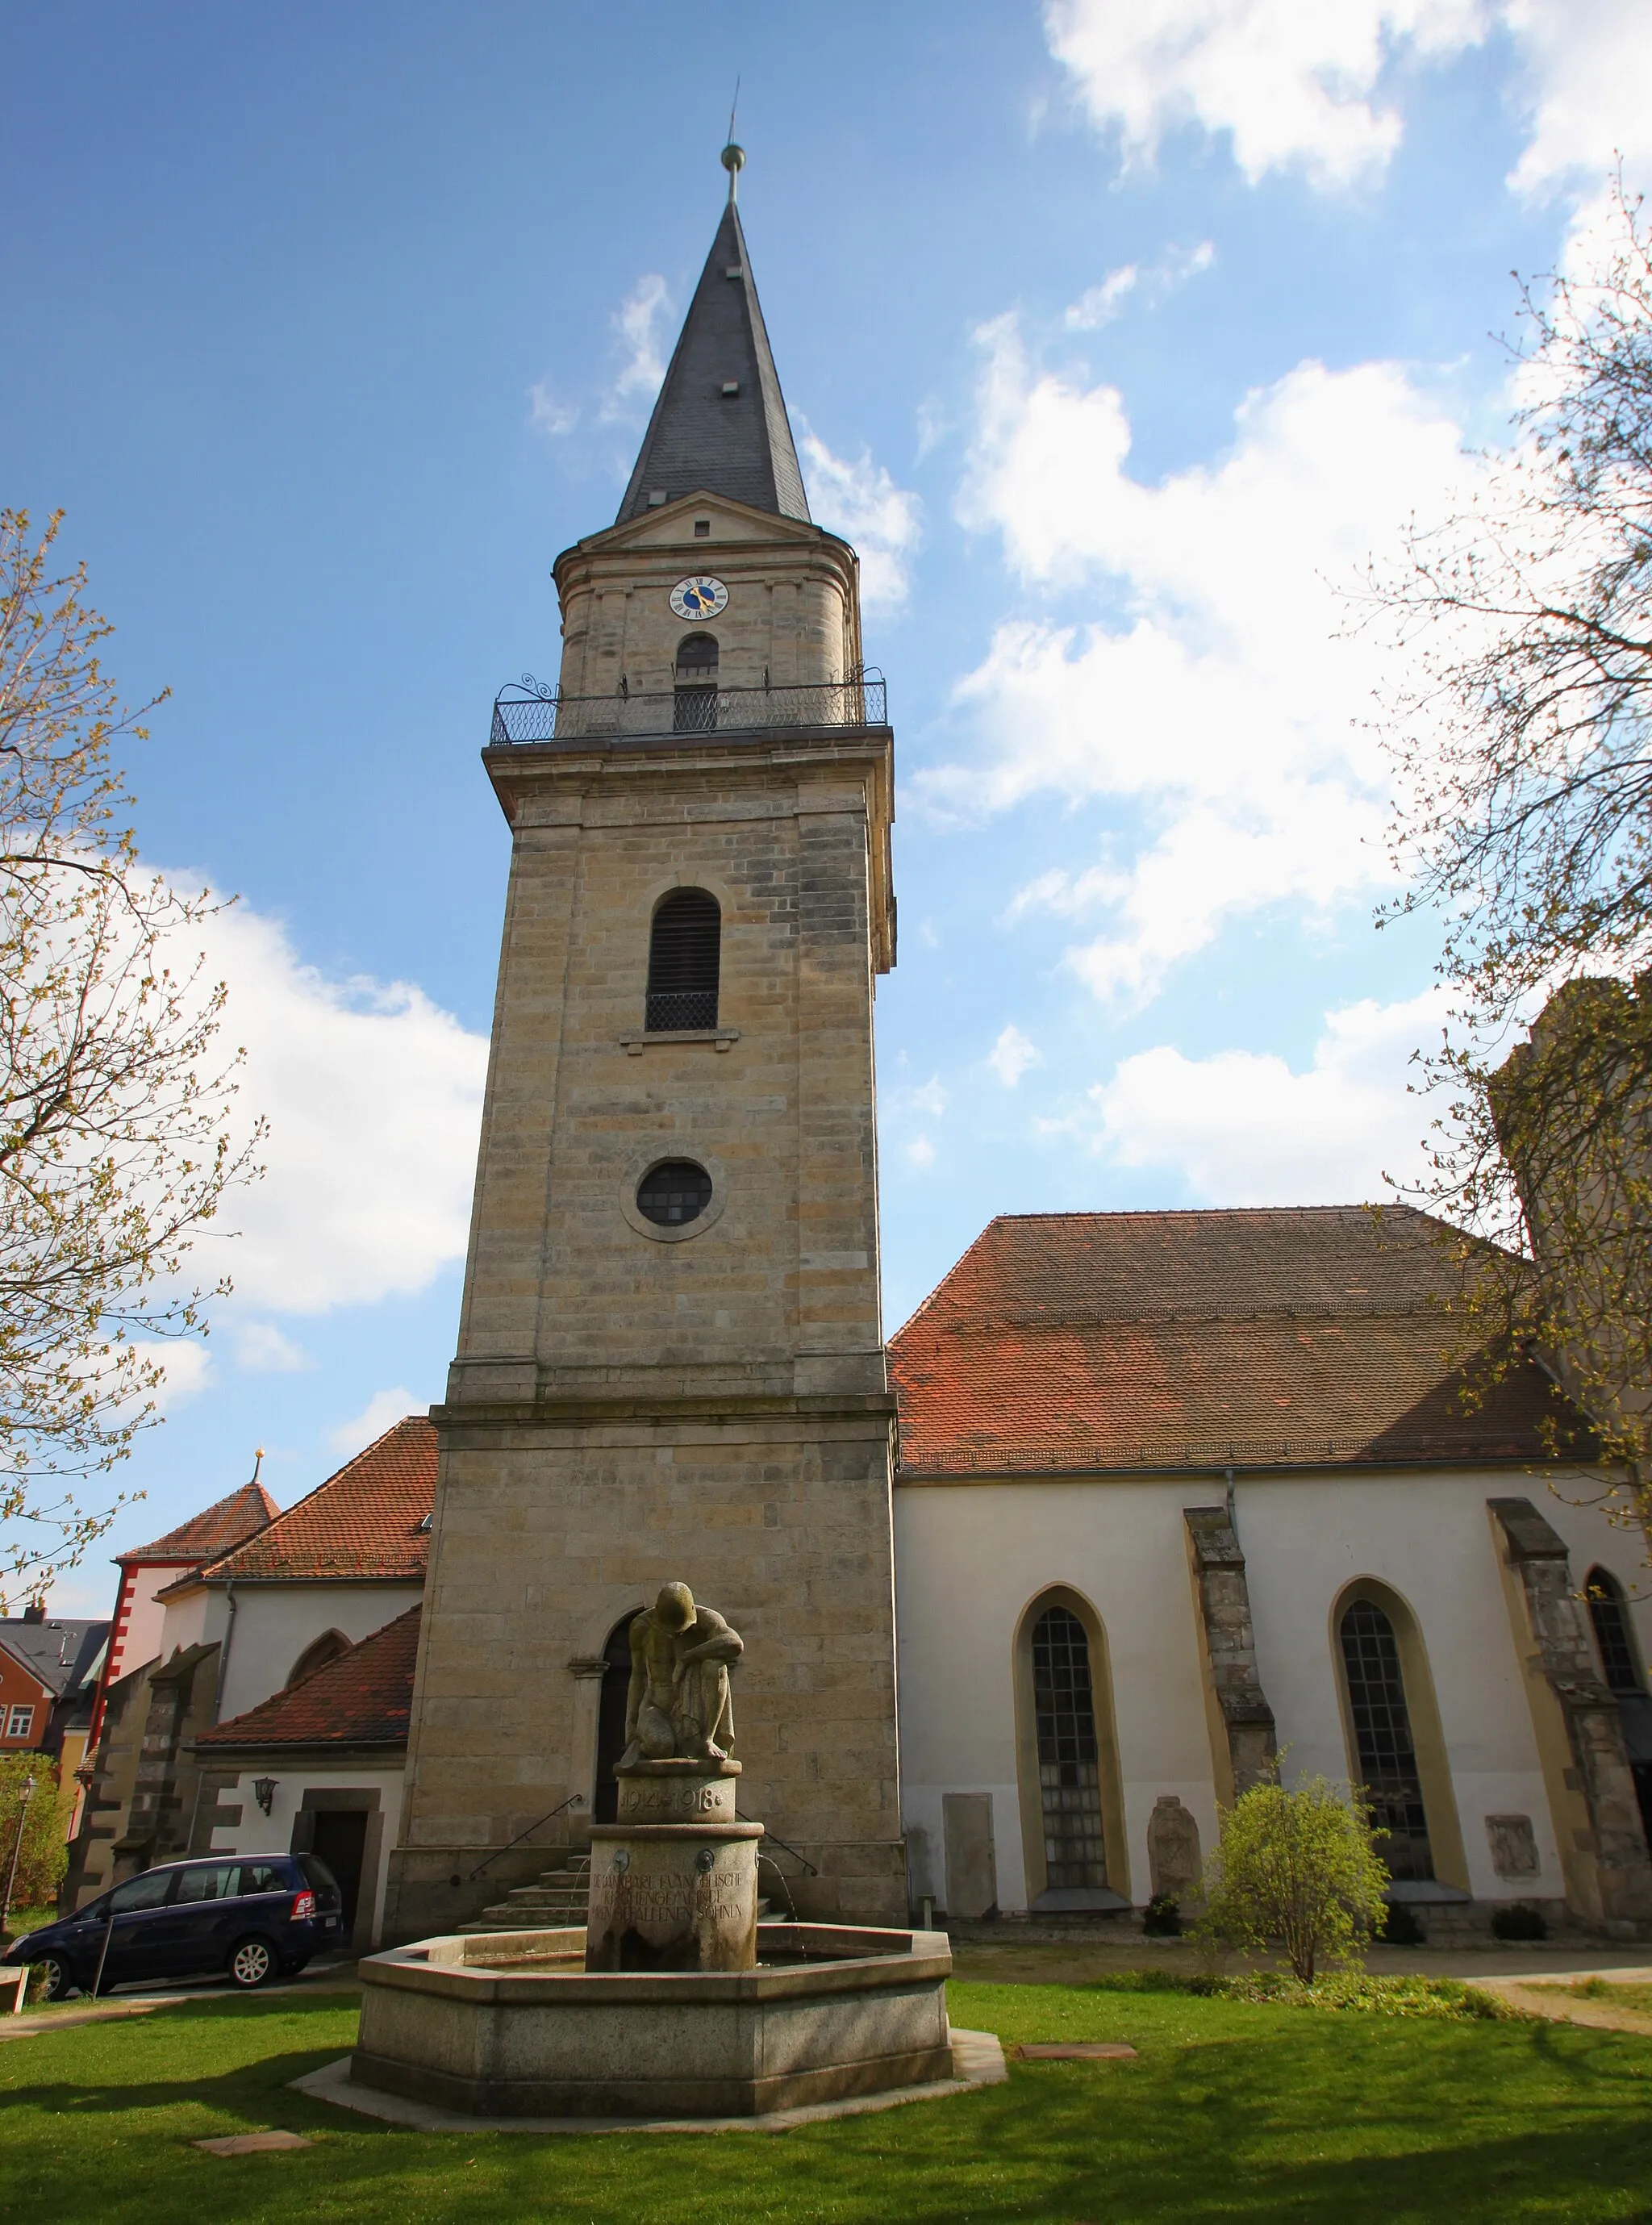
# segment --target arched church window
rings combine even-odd
[[[329,1631],[316,1639],[301,1653],[289,1673],[288,1689],[300,1684],[350,1650],[351,1642],[337,1629]]]
[[[645,1028],[651,1033],[712,1028],[717,1025],[720,964],[720,910],[715,898],[701,889],[680,889],[666,895],[655,911],[651,931],[647,987]]]
[[[1380,1854],[1396,1880],[1429,1880],[1434,1873],[1419,1768],[1394,1626],[1382,1607],[1369,1599],[1358,1599],[1342,1615],[1339,1629],[1350,1712],[1360,1772]]]
[[[674,730],[680,732],[715,731],[717,724],[719,649],[717,638],[705,632],[687,635],[678,645],[674,671]]]
[[[1101,1889],[1106,1886],[1098,1739],[1088,1638],[1083,1624],[1068,1608],[1054,1606],[1038,1617],[1032,1635],[1033,1682],[1048,1889]]]
[[[1594,1568],[1586,1580],[1586,1593],[1606,1684],[1615,1694],[1641,1694],[1645,1687],[1622,1589],[1613,1576],[1602,1567]]]

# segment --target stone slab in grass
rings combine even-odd
[[[248,2133],[199,2139],[190,2144],[199,2150],[220,2157],[227,2157],[269,2152],[304,2149],[316,2144],[313,2139],[280,2129],[269,2129]]]
[[[1134,2046],[1122,2043],[1026,2043],[1015,2047],[1014,2053],[1022,2059],[1044,2061],[1136,2060],[1139,2053]]]

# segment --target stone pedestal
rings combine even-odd
[[[668,1759],[618,1765],[618,1820],[591,1828],[590,1890],[585,1962],[587,1972],[740,1971],[756,1968],[756,1856],[763,1825],[739,1821],[735,1811],[739,1762]]]

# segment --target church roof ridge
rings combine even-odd
[[[737,205],[731,198],[725,205],[659,393],[615,523],[626,523],[668,501],[698,491],[730,496],[756,509],[811,523],[807,499],[758,298]]]

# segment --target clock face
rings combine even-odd
[[[692,621],[715,618],[727,607],[730,591],[721,580],[711,576],[693,576],[682,580],[671,591],[670,605],[678,618]]]

